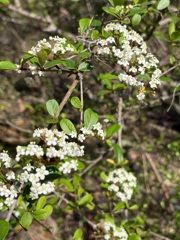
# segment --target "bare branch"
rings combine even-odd
[[[68,91],[61,102],[59,106],[58,113],[57,111],[56,118],[58,118],[61,112],[64,107],[64,106],[68,100],[72,93],[78,82],[78,80],[74,80]]]

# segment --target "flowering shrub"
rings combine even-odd
[[[69,195],[73,200],[66,199],[67,209],[79,213],[81,208],[95,211],[95,217],[90,221],[82,214],[83,220],[93,226],[95,239],[115,240],[140,239],[138,235],[138,227],[134,231],[134,224],[131,229],[131,224],[119,217],[118,213],[123,211],[137,209],[137,205],[129,206],[128,201],[132,200],[133,193],[137,186],[136,176],[125,170],[126,161],[123,157],[122,145],[117,142],[116,132],[120,136],[121,127],[119,120],[114,123],[110,121],[104,121],[104,126],[100,124],[98,114],[89,108],[84,111],[83,87],[83,77],[85,73],[92,70],[94,57],[100,62],[115,66],[113,74],[109,73],[101,75],[112,92],[119,89],[122,85],[113,85],[114,78],[128,87],[133,87],[138,101],[144,101],[148,92],[153,92],[160,84],[161,71],[158,66],[159,62],[155,56],[147,50],[147,46],[142,37],[129,26],[124,23],[135,6],[114,6],[113,1],[109,1],[114,7],[103,9],[123,22],[112,21],[102,27],[102,22],[96,27],[97,23],[87,18],[79,20],[79,31],[81,35],[77,39],[77,43],[73,44],[67,39],[56,36],[41,40],[25,54],[18,65],[7,61],[0,62],[0,68],[19,71],[29,71],[33,75],[45,75],[46,71],[55,71],[59,74],[64,73],[75,76],[74,81],[64,98],[60,104],[54,99],[48,101],[45,105],[50,116],[48,128],[38,128],[34,130],[33,136],[34,140],[26,146],[16,146],[16,156],[10,157],[7,151],[0,153],[1,176],[0,181],[0,210],[7,213],[6,221],[1,224],[7,224],[14,215],[23,228],[27,230],[30,226],[34,219],[43,220],[52,214],[53,208],[57,201],[52,204],[51,199],[56,198],[60,199],[63,193]],[[100,174],[101,178],[102,195],[106,200],[106,207],[104,211],[94,203],[94,195],[83,186],[82,176],[97,164],[101,160],[103,168]],[[80,122],[77,129],[70,120],[59,115],[61,111],[76,86],[78,81],[80,85],[80,99],[76,97],[71,98],[71,104],[80,112]],[[112,159],[108,162],[112,163],[109,168],[106,163],[108,152],[104,154],[98,153],[101,157],[91,162],[93,150],[88,140],[93,138],[109,149]],[[77,229],[72,239],[78,240],[82,239],[82,229]],[[87,155],[86,150],[87,144],[90,150]],[[6,225],[8,233],[10,227]]]

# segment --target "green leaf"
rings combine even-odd
[[[135,14],[132,18],[132,25],[134,26],[138,25],[141,21],[141,15],[139,14]]]
[[[158,2],[157,9],[158,10],[162,10],[166,8],[170,5],[170,0],[161,0]]]
[[[170,37],[172,33],[175,32],[176,28],[175,23],[173,21],[169,24],[168,33]]]
[[[28,229],[29,228],[31,224],[33,219],[32,215],[28,212],[27,212],[23,213],[23,214],[20,220],[21,225],[26,229]]]
[[[104,11],[109,14],[114,16],[117,17],[117,15],[115,9],[111,7],[110,8],[108,7],[104,7],[102,8],[103,10]]]
[[[120,129],[120,125],[118,124],[114,124],[110,125],[106,131],[106,138],[109,138],[110,137],[116,132]]]
[[[84,163],[80,161],[77,162],[78,166],[77,165],[78,170],[83,170],[85,167]]]
[[[125,208],[126,206],[124,202],[118,202],[113,209],[113,211],[117,211]]]
[[[44,49],[43,49],[38,52],[37,53],[38,60],[40,65],[43,66],[48,57],[47,51]]]
[[[49,99],[46,103],[46,107],[49,114],[54,117],[57,113],[58,112],[59,106],[58,102],[54,99],[50,100]]]
[[[68,179],[62,178],[60,180],[60,184],[64,185],[68,191],[73,192],[74,190],[74,188],[72,184]]]
[[[89,57],[90,56],[90,52],[79,52],[78,54],[81,59],[82,60]]]
[[[81,198],[78,202],[78,204],[79,206],[86,205],[86,204],[91,202],[93,200],[93,196],[92,195],[88,193],[89,194],[87,194]]]
[[[69,134],[73,132],[77,132],[75,128],[73,123],[68,119],[63,119],[60,121],[60,125],[63,131],[67,134]]]
[[[62,63],[62,59],[58,59],[56,60],[48,61],[48,62],[44,64],[44,68],[51,68],[61,63]]]
[[[118,163],[122,162],[123,158],[122,149],[118,144],[113,144],[114,152]]]
[[[91,20],[88,18],[83,18],[79,20],[80,33],[83,34],[83,32],[87,29],[89,25]]]
[[[159,80],[167,82],[172,82],[173,80],[173,79],[169,77],[163,77],[165,76],[159,78],[161,79]]]
[[[44,209],[46,212],[47,216],[50,216],[52,214],[53,210],[53,209],[52,205],[49,205],[49,204],[45,206]]]
[[[93,27],[97,27],[102,25],[102,21],[98,20],[96,20],[96,19],[92,21],[91,26]]]
[[[58,119],[47,119],[46,122],[48,124],[54,124],[58,123]]]
[[[132,9],[127,15],[128,17],[133,16],[136,14],[141,14],[139,13],[144,14],[145,14],[149,11],[144,8],[141,8],[137,7],[136,9],[136,7]]]
[[[39,209],[33,212],[33,216],[38,220],[43,220],[47,218],[48,216],[48,215],[45,209]]]
[[[5,4],[9,4],[9,0],[0,0],[0,3]]]
[[[161,32],[156,31],[152,34],[155,34],[153,35],[161,39],[162,40],[167,41],[165,42],[170,42],[170,40],[162,34],[161,33]]]
[[[78,71],[87,71],[88,69],[87,70],[88,63],[87,62],[83,62],[79,64],[81,65],[78,66]]]
[[[94,112],[93,112],[91,108],[89,108],[85,110],[84,115],[84,124],[85,128],[89,129],[90,131],[93,127],[93,125],[95,125],[98,121],[98,114]]]
[[[91,39],[93,40],[97,39],[97,38],[99,35],[99,31],[97,30],[93,30],[91,33]]]
[[[38,200],[36,206],[36,210],[41,209],[45,206],[47,200],[46,196],[41,196]]]
[[[75,232],[73,236],[73,239],[76,240],[82,240],[83,238],[82,237],[83,233],[81,229],[79,227]]]
[[[113,5],[116,6],[122,6],[124,4],[124,0],[113,0]]]
[[[5,70],[13,70],[17,69],[17,68],[16,64],[13,63],[9,61],[0,61],[0,69]]]
[[[140,238],[137,234],[133,233],[128,236],[128,240],[140,240]]]
[[[173,32],[170,36],[171,41],[176,42],[180,42],[180,32],[178,31],[174,31],[176,32]]]
[[[76,68],[76,64],[74,60],[70,59],[65,59],[67,60],[61,60],[61,64],[67,68],[70,69],[75,69]]]
[[[71,100],[72,107],[73,106],[76,108],[80,109],[81,107],[81,102],[79,98],[77,97],[72,97]]]
[[[73,184],[75,189],[77,189],[78,186],[80,181],[80,176],[76,173],[75,172],[73,179]]]
[[[136,210],[140,207],[136,204],[130,207],[127,208],[131,210]]]
[[[102,173],[101,171],[100,176],[105,182],[107,178],[107,176],[103,171]]]
[[[2,219],[0,219],[0,240],[4,240],[7,235],[9,231],[10,227],[8,222]]]

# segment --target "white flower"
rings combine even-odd
[[[10,168],[12,164],[12,159],[11,159],[6,151],[3,151],[3,153],[0,153],[0,164],[2,162],[6,168]]]
[[[76,171],[77,169],[77,161],[73,160],[69,161],[71,162],[65,161],[67,162],[63,163],[61,167],[59,167],[59,171],[63,172],[63,174],[66,174],[69,173],[67,174],[71,173],[72,170]]]
[[[4,203],[0,202],[0,211],[3,207],[3,204]]]
[[[82,142],[86,139],[84,134],[80,134],[78,135],[78,139],[81,143]]]
[[[136,179],[133,175],[132,173],[128,173],[125,169],[119,168],[121,169],[117,169],[109,173],[109,174],[106,180],[107,183],[110,183],[109,188],[108,186],[109,191],[114,192],[117,197],[121,199],[121,201],[125,202],[131,199],[133,192],[133,188],[136,187]]]
[[[28,171],[26,171],[22,172],[22,173],[18,175],[18,178],[21,183],[24,183],[29,181],[29,175]]]
[[[49,174],[49,171],[45,169],[47,168],[43,165],[43,166],[40,167],[42,168],[37,168],[36,171],[36,175],[39,179],[44,180],[45,178],[45,176]]]
[[[30,171],[34,169],[34,167],[30,164],[28,164],[24,167],[22,168],[25,170],[27,170],[27,172],[32,172]]]
[[[15,173],[12,171],[8,171],[10,172],[7,172],[6,176],[7,180],[14,180],[15,178]]]
[[[127,240],[128,239],[128,235],[124,228],[123,227],[119,227],[114,224],[114,223],[109,221],[105,221],[104,224],[104,230],[105,232],[104,239],[108,240],[111,239],[123,240]]]

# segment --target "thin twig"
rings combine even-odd
[[[86,169],[85,167],[85,170],[79,175],[82,176],[88,172],[89,170],[90,169],[94,166],[100,161],[102,160],[104,154],[101,155],[96,159],[93,161],[92,162]]]
[[[81,104],[80,119],[80,125],[84,124],[83,123],[83,114],[84,114],[83,110],[84,106],[83,91],[83,76],[80,72],[78,75],[79,76],[80,86],[80,96]]]
[[[118,143],[121,148],[122,148],[122,126],[123,128],[122,122],[123,124],[122,117],[122,107],[123,101],[121,97],[120,96],[118,103],[118,124],[120,125],[120,129],[118,131]]]
[[[7,120],[2,120],[4,121],[0,120],[0,124],[3,123],[4,124],[5,122],[5,124],[10,126],[15,129],[21,132],[28,133],[32,133],[32,131],[30,130],[19,127]]]
[[[164,196],[168,202],[169,204],[170,209],[173,213],[174,210],[174,207],[173,206],[170,202],[170,197],[168,191],[163,183],[162,177],[161,176],[153,161],[153,160],[150,155],[151,154],[146,153],[145,148],[146,147],[142,144],[140,144],[140,143],[138,135],[133,131],[133,134],[135,138],[138,142],[140,145],[140,148],[142,152],[150,164],[151,167],[153,171],[156,178],[160,184],[161,188],[163,192]]]
[[[6,221],[9,222],[10,220],[16,205],[17,201],[16,199],[9,210],[8,215],[7,213]],[[20,193],[22,188],[23,188],[24,184],[23,182],[19,187],[18,190],[19,194]]]
[[[167,240],[171,240],[171,239],[163,236],[159,234],[155,233],[151,231],[149,233],[154,236],[157,237],[159,238],[157,239],[161,238],[159,239]]]
[[[180,83],[178,84],[177,85],[174,90],[173,93],[173,97],[170,105],[168,109],[167,110],[168,113],[171,108],[174,102],[175,96],[176,91],[177,89],[180,85]]]
[[[78,80],[74,80],[68,91],[61,102],[59,106],[58,113],[57,111],[56,118],[58,118],[64,106],[68,100],[72,93],[78,82]]]
[[[165,75],[176,68],[176,67],[180,66],[178,65],[180,64],[176,65],[163,72],[160,76],[161,78],[164,74]]]

